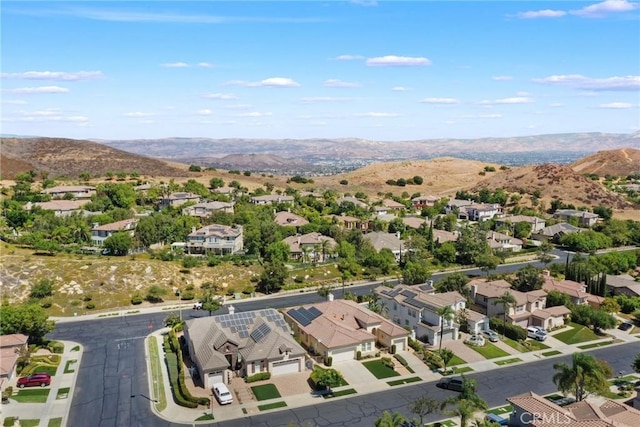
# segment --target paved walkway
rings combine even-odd
[[[46,403],[21,403],[14,399],[10,398],[9,403],[0,405],[0,418],[4,424],[5,418],[12,417],[16,418],[16,426],[19,420],[39,420],[39,426],[44,427],[48,426],[50,419],[60,418],[62,427],[66,425],[69,409],[71,405],[76,379],[82,356],[83,350],[82,346],[74,342],[66,341],[61,341],[64,345],[64,351],[61,355],[61,360],[55,375],[52,376],[51,385],[46,388],[49,392]],[[16,388],[17,375],[6,384],[13,387],[15,397],[23,389]],[[64,373],[68,363],[70,372]],[[68,393],[64,393],[62,389],[68,389]]]

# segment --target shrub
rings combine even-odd
[[[13,388],[12,386],[8,386],[2,393],[2,401],[6,401],[12,396],[13,392]]]
[[[361,360],[362,358],[362,353],[359,349],[356,354],[356,358],[357,360]]]
[[[267,380],[271,378],[271,372],[261,372],[247,377],[245,381],[248,383],[250,383],[258,381]]]
[[[343,179],[343,181],[342,179],[339,183],[342,185],[348,185],[348,180]]]
[[[135,295],[131,297],[131,304],[134,305],[138,305],[142,303],[143,302],[143,298],[142,295],[138,294],[135,294]]]
[[[96,305],[94,304],[96,303],[90,302],[86,304],[86,309],[90,310],[95,309]]]
[[[195,297],[195,292],[193,291],[185,291],[180,294],[180,299],[183,300],[193,300]]]
[[[49,298],[47,298],[40,301],[40,306],[43,308],[50,308],[52,305],[52,300]]]
[[[397,354],[393,356],[395,357],[394,358],[400,362],[403,366],[407,367],[408,365],[408,363],[401,355]]]
[[[18,418],[13,416],[8,416],[10,417],[6,417],[3,423],[3,426],[10,426],[8,427],[14,426]]]
[[[200,263],[199,259],[195,257],[191,256],[185,256],[182,260],[182,267],[186,269],[197,267]]]
[[[50,341],[47,346],[47,347],[51,353],[58,354],[62,354],[64,351],[64,344],[58,341]]]
[[[395,365],[391,358],[386,357],[382,357],[381,360],[382,364],[387,367],[393,369]]]
[[[395,354],[396,352],[396,344],[392,344],[390,351],[391,354]]]
[[[518,341],[522,341],[526,340],[527,336],[527,331],[520,326],[508,323],[506,325],[502,319],[494,318],[490,318],[490,328],[500,333],[504,333],[505,336],[513,340]]]
[[[326,365],[328,366],[332,366],[332,362],[333,360],[332,356],[330,356],[327,358]]]

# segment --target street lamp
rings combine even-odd
[[[182,322],[182,310],[180,306],[180,304],[181,292],[179,288],[176,293],[178,297],[179,301],[178,302],[178,306],[180,322]]]

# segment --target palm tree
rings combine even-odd
[[[450,323],[455,315],[455,311],[450,305],[445,305],[437,310],[436,312],[440,317],[440,335],[439,350],[441,350],[442,346],[443,335],[444,329],[444,323],[446,319]]]
[[[382,415],[374,423],[375,427],[401,427],[406,420],[406,419],[401,413],[395,412],[384,411]]]
[[[445,348],[439,350],[439,355],[443,363],[444,375],[446,375],[447,371],[447,366],[451,361],[455,355],[453,351],[451,349]]]
[[[302,255],[302,263],[308,263],[309,261],[310,256],[309,255],[311,251],[311,248],[307,246],[303,246],[301,247]]]
[[[329,252],[330,246],[330,241],[327,239],[322,239],[321,242],[320,246],[321,246],[322,257],[322,261],[323,263],[326,262],[327,253]]]
[[[507,314],[511,307],[515,306],[517,302],[515,298],[509,291],[505,291],[505,293],[500,297],[495,299],[493,303],[494,305],[498,304],[502,304],[504,309],[503,318],[503,338],[506,331],[506,318]]]
[[[436,411],[439,407],[439,403],[436,399],[426,396],[421,396],[409,404],[408,409],[409,407],[410,412],[418,416],[419,418],[419,426],[424,426],[424,417]]]
[[[609,390],[609,385],[607,379],[613,375],[611,367],[605,362],[597,359],[593,356],[585,353],[574,353],[572,356],[572,366],[565,363],[557,363],[553,365],[556,372],[553,377],[553,381],[558,387],[563,394],[572,393],[577,401],[581,401],[590,394],[596,394],[601,395],[605,393]]]
[[[460,417],[460,427],[467,427],[469,421],[476,412],[487,409],[486,403],[463,398],[461,399],[454,398],[452,399],[448,399],[443,402],[442,408],[442,412],[447,415],[453,417]],[[449,405],[453,405],[452,409],[444,409]],[[480,404],[478,403],[484,403],[484,406]]]

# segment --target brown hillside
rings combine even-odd
[[[595,154],[585,157],[577,161],[570,165],[573,170],[582,174],[596,174],[602,177],[608,175],[622,177],[636,173],[640,173],[640,150],[631,148],[624,148],[615,150],[600,151]]]
[[[3,178],[13,178],[18,173],[32,170],[39,174],[46,173],[51,177],[65,177],[74,178],[85,172],[102,176],[110,171],[114,173],[123,172],[129,173],[136,172],[141,175],[175,177],[188,175],[186,166],[175,164],[134,154],[89,141],[55,138],[0,138],[0,168]]]
[[[478,174],[484,170],[484,166],[492,166],[498,169],[498,165],[483,162],[446,157],[427,160],[392,162],[372,164],[354,171],[328,177],[313,178],[317,184],[332,187],[339,191],[362,191],[369,195],[375,195],[379,192],[391,192],[399,194],[405,191],[411,193],[419,192],[424,195],[446,196],[451,197],[459,190],[466,189],[484,178]],[[386,185],[387,180],[409,179],[415,176],[421,176],[424,181],[422,185],[408,185],[404,187]],[[348,180],[348,186],[339,185],[340,180]]]
[[[558,199],[568,204],[573,204],[577,206],[596,206],[600,205],[618,209],[630,208],[631,204],[618,194],[609,191],[599,183],[588,178],[576,172],[568,166],[551,164],[526,166],[498,172],[490,178],[473,187],[473,192],[485,188],[489,189],[502,188],[511,192],[517,192],[522,188],[530,195],[536,190],[540,191],[542,200],[549,202],[554,199]]]

